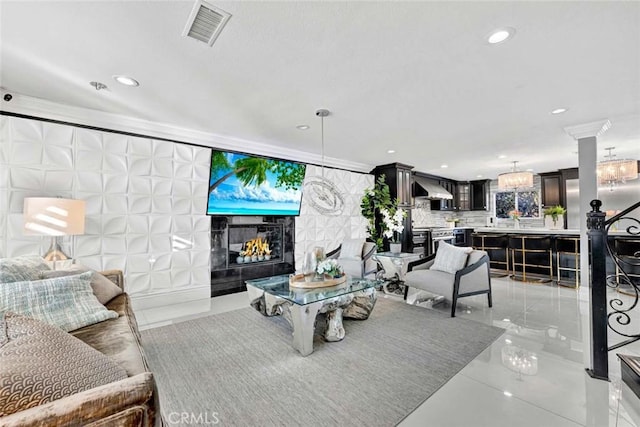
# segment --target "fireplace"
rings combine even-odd
[[[244,284],[245,280],[294,272],[294,217],[254,217],[250,218],[226,217],[212,217],[211,244],[211,295],[216,296],[247,290]]]

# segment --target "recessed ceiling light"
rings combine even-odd
[[[497,157],[500,159],[505,159],[507,156],[503,154],[502,154]]]
[[[551,114],[555,115],[564,113],[565,112],[569,109],[565,108],[558,108],[551,111]]]
[[[526,171],[531,172],[534,170],[531,168],[528,169],[526,169]]]
[[[508,391],[504,391],[503,394],[507,397],[512,397],[513,395],[512,393]]]
[[[388,155],[389,154],[392,154],[396,152],[395,150],[391,149],[387,150]]]
[[[444,168],[448,168],[448,165],[447,164],[443,164],[439,167]]]
[[[478,174],[477,177],[477,178],[481,178],[484,176],[482,174]]]
[[[119,83],[128,86],[135,87],[139,86],[139,82],[131,77],[122,75],[116,75],[112,77]]]
[[[310,128],[310,126],[309,125],[301,124],[302,125],[297,125],[296,128],[300,130],[306,130]]]
[[[497,44],[505,41],[513,37],[515,33],[515,29],[511,27],[505,27],[494,30],[487,38],[488,43],[493,44]]]

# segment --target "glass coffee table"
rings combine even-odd
[[[347,318],[364,320],[368,318],[375,305],[377,297],[376,288],[382,284],[381,280],[376,280],[348,277],[345,283],[336,286],[311,289],[300,289],[289,286],[289,274],[246,281],[251,306],[266,316],[282,315],[291,325],[293,329],[293,346],[303,357],[313,353],[313,338],[317,313],[326,313],[326,326],[324,337],[326,341],[341,341],[345,335],[342,319]]]

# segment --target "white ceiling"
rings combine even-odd
[[[210,2],[233,15],[213,47],[181,35],[194,1],[154,1],[62,2],[0,1],[1,88],[8,91],[62,103],[170,124],[230,137],[315,153],[320,152],[320,119],[314,115],[316,108],[328,108],[333,114],[325,119],[325,155],[371,165],[400,162],[415,166],[415,170],[460,179],[493,178],[510,168],[510,161],[517,160],[521,168],[542,172],[577,166],[577,144],[562,128],[608,118],[613,127],[598,140],[600,157],[607,146],[615,146],[618,157],[640,158],[640,2]],[[513,40],[490,46],[484,39],[493,29],[507,25],[517,30]],[[117,74],[127,74],[141,81],[139,88],[122,87],[111,78]],[[108,84],[109,91],[97,91],[87,84],[93,80]],[[558,107],[569,107],[567,114],[551,115],[550,111]],[[308,131],[296,130],[298,124],[311,125]],[[251,151],[251,147],[237,146],[238,151]]]

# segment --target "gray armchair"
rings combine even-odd
[[[452,274],[444,271],[430,269],[435,259],[435,254],[409,264],[408,271],[404,278],[405,286],[405,300],[409,303],[418,303],[420,290],[434,294],[442,296],[452,304],[450,317],[454,317],[458,298],[486,293],[488,297],[488,306],[492,307],[491,283],[489,257],[485,251],[473,250],[469,255],[465,267]]]
[[[339,264],[343,267],[345,273],[354,277],[374,277],[377,270],[377,264],[373,257],[376,252],[377,248],[376,244],[372,242],[368,242],[363,239],[351,239],[345,241],[337,248],[326,255],[328,259],[332,258],[338,260]],[[344,253],[343,249],[343,245],[349,249],[349,252],[354,252],[354,247],[361,245],[361,249],[355,253]]]

